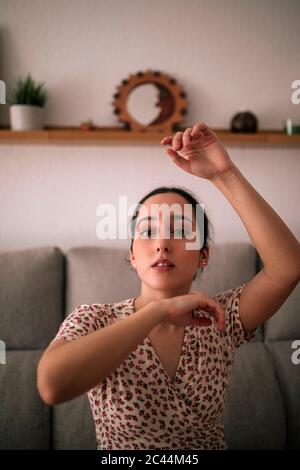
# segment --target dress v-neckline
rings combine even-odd
[[[164,373],[170,383],[173,385],[176,383],[178,375],[182,365],[183,357],[185,353],[185,348],[187,332],[187,326],[185,326],[184,330],[182,346],[178,364],[173,378],[170,377],[163,364],[158,354],[153,346],[149,337],[147,335],[145,338],[151,351],[152,355]]]
[[[188,326],[184,326],[184,331],[182,345],[181,352],[178,364],[173,378],[170,377],[156,351],[152,344],[150,339],[147,334],[147,336],[143,339],[148,343],[148,346],[151,352],[153,357],[156,361],[164,373],[170,383],[173,385],[176,383],[178,375],[182,366],[182,363],[185,352],[186,345],[187,331]],[[133,314],[136,312],[135,307],[135,301],[136,297],[132,297],[130,300],[130,308]]]

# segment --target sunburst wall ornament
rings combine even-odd
[[[145,70],[147,71],[131,74],[128,78],[123,80],[117,88],[117,92],[113,96],[114,100],[112,104],[114,108],[114,112],[118,117],[119,121],[125,123],[125,128],[129,130],[142,132],[153,131],[164,133],[169,133],[175,130],[178,125],[182,122],[183,116],[187,114],[187,106],[186,93],[176,80],[170,76],[159,71]],[[129,111],[129,100],[134,91],[138,88],[148,84],[154,85],[155,91],[152,100],[156,98],[158,102],[152,104],[154,114],[154,118],[147,123],[133,115],[131,108]],[[139,112],[141,116],[141,113],[144,104],[141,100],[140,110]],[[159,112],[154,110],[155,106],[159,108]]]

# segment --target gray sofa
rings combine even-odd
[[[56,247],[41,247],[19,251],[0,253],[0,338],[6,345],[6,363],[0,365],[0,449],[96,449],[96,444],[93,420],[86,395],[54,407],[47,406],[40,398],[36,386],[36,367],[42,352],[53,338],[65,316],[81,303],[113,303],[139,294],[139,281],[135,273],[125,260],[128,251],[96,247],[78,247],[64,252]],[[235,358],[224,415],[225,432],[228,447],[234,449],[267,449],[300,448],[300,366],[292,363],[292,341],[300,338],[300,291],[298,285],[289,298],[274,317],[258,329],[255,339],[239,348]],[[253,245],[242,243],[238,244],[228,244],[212,247],[210,261],[202,279],[194,281],[193,290],[201,290],[212,295],[250,280],[260,268],[260,263]]]

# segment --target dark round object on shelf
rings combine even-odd
[[[240,112],[234,115],[231,121],[231,131],[234,132],[253,133],[257,132],[258,126],[258,120],[254,114],[249,111],[244,111],[246,112]]]

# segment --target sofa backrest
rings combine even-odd
[[[70,249],[66,253],[67,285],[66,312],[70,312],[79,305],[85,303],[104,303],[115,302],[138,295],[140,290],[140,281],[133,267],[125,259],[129,254],[128,250],[94,247],[78,247]],[[198,280],[193,281],[192,290],[201,290],[211,295],[216,294],[230,288],[238,286],[243,283],[248,281],[255,275],[257,267],[257,260],[256,251],[252,245],[245,243],[230,243],[210,247],[209,262]]]
[[[55,335],[63,319],[80,304],[116,302],[139,294],[140,282],[133,268],[125,261],[128,251],[96,247],[77,247],[64,252],[57,247],[40,247],[12,252],[0,253],[0,339],[5,342],[7,350],[7,363],[0,366],[0,385],[1,389],[0,412],[0,449],[7,449],[92,449],[96,447],[94,426],[86,395],[53,408],[52,412],[41,400],[36,390],[36,368],[39,357]],[[255,343],[242,345],[239,349],[233,371],[225,413],[225,428],[229,445],[234,448],[282,448],[286,442],[293,447],[298,443],[296,436],[300,435],[299,422],[292,417],[297,409],[300,413],[298,376],[290,360],[290,340],[300,338],[300,290],[298,285],[277,314],[258,330]],[[209,262],[200,279],[193,282],[192,290],[200,290],[212,295],[249,281],[259,269],[259,259],[253,246],[246,243],[233,243],[211,247]],[[250,433],[249,422],[254,432]]]
[[[54,336],[58,326],[62,320],[65,307],[65,299],[64,295],[65,287],[65,259],[61,249],[54,247],[41,247],[37,248],[0,253],[0,338],[5,342],[7,350],[36,350],[45,348]]]

